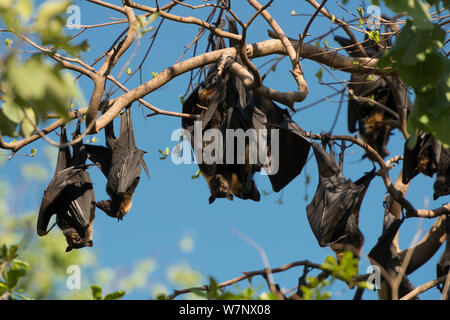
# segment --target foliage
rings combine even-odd
[[[91,288],[92,292],[92,296],[93,300],[118,300],[122,298],[125,294],[125,291],[121,290],[110,293],[102,297],[102,288],[96,285],[92,285]]]
[[[379,62],[379,67],[383,68],[391,64],[396,68],[400,77],[406,84],[414,89],[415,96],[414,107],[408,118],[408,131],[412,136],[411,141],[415,141],[418,129],[435,135],[444,144],[450,145],[450,131],[448,125],[448,120],[450,116],[450,63],[441,50],[445,39],[445,30],[439,25],[432,23],[428,8],[422,0],[384,0],[385,4],[396,13],[407,12],[409,17],[406,24],[402,29],[392,48]],[[433,5],[437,5],[442,1],[426,1]],[[448,1],[443,1],[443,5],[448,5]]]
[[[18,289],[19,280],[25,276],[30,267],[28,263],[24,261],[17,259],[18,255],[18,245],[11,245],[9,248],[5,245],[3,245],[1,250],[0,257],[0,300],[5,299],[15,300],[16,299],[27,299],[26,297],[20,294],[23,290]]]
[[[26,55],[17,55],[11,39],[6,39],[5,45],[11,52],[5,57],[0,57],[0,87],[1,99],[0,128],[2,136],[19,137],[29,137],[35,130],[36,125],[41,121],[46,120],[48,112],[54,111],[62,117],[67,117],[68,107],[72,100],[83,103],[82,97],[69,73],[65,72],[60,64],[50,64],[45,59],[47,55],[54,55],[58,50],[77,58],[82,51],[88,50],[87,42],[76,44],[71,44],[71,37],[64,33],[65,21],[64,15],[71,1],[45,1],[35,14],[33,1],[29,0],[7,1],[0,2],[0,16],[11,32],[24,39],[22,35],[29,37],[38,37],[46,49],[45,53],[34,54],[23,60]],[[36,19],[30,20],[31,15],[36,16]]]

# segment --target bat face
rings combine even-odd
[[[354,183],[344,177],[340,169],[333,158],[321,147],[317,144],[313,143],[313,149],[318,166],[319,176],[319,183],[315,194],[311,202],[306,209],[309,222],[313,232],[320,246],[330,246],[338,255],[342,254],[344,250],[351,250],[355,256],[359,256],[362,246],[364,242],[364,238],[358,226],[359,212],[362,201],[369,185],[375,174],[374,170],[368,173]]]
[[[98,165],[107,179],[106,191],[112,200],[104,200],[97,202],[97,207],[106,213],[107,215],[120,220],[128,213],[132,205],[132,197],[139,182],[142,166],[148,175],[148,170],[143,159],[144,151],[138,149],[135,144],[133,127],[130,106],[128,106],[125,112],[122,114],[119,139],[116,139],[112,121],[105,129],[105,134],[107,143],[107,147],[86,145],[87,153],[90,160]]]
[[[220,174],[215,174],[215,175],[208,177],[206,177],[210,190],[211,195],[209,199],[210,204],[214,202],[216,198],[226,198],[229,200],[233,200],[233,196],[232,194],[230,182],[222,175]]]
[[[81,233],[74,228],[63,229],[63,233],[64,235],[68,244],[66,251],[67,252],[71,251],[73,249],[79,249],[85,247],[91,247],[93,246],[92,235],[92,229],[90,226],[89,228],[82,233]]]
[[[92,184],[84,162],[85,160],[82,142],[73,146],[73,157],[71,155],[68,147],[60,148],[54,177],[46,189],[42,200],[37,223],[37,231],[39,236],[44,236],[50,231],[46,231],[51,218],[56,213],[56,223],[65,236],[68,246],[66,252],[74,248],[80,248],[93,245],[92,238],[92,226],[95,216],[95,196]],[[62,129],[60,143],[64,144],[67,140],[65,129]]]

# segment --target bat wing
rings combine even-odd
[[[429,176],[433,176],[436,171],[440,161],[441,153],[441,146],[433,136],[424,132],[420,132],[415,146],[412,150],[408,148],[408,142],[405,142],[404,149],[403,172],[402,180],[403,184],[406,184],[420,172]]]
[[[54,210],[57,205],[57,200],[61,193],[62,188],[66,185],[66,180],[72,171],[66,169],[69,165],[71,157],[68,147],[59,148],[57,159],[57,162],[54,175],[51,181],[45,190],[38,215],[37,230],[38,235],[42,236],[46,234],[48,225],[52,215],[56,213]],[[63,144],[67,142],[67,136],[65,127],[61,127],[60,144]]]
[[[90,177],[88,171],[80,171],[69,179],[68,186],[64,188],[64,195],[66,199],[70,199],[68,207],[68,212],[69,216],[76,226],[83,228],[87,228],[93,219],[92,212],[93,205],[95,208],[95,195]]]
[[[318,167],[319,176],[322,177],[328,178],[337,175],[340,171],[340,170],[333,158],[320,146],[316,143],[312,143],[312,145],[314,153]]]
[[[69,167],[69,164],[71,157],[70,151],[68,147],[59,148],[57,159],[57,162],[55,170],[55,175],[59,172],[68,167]],[[60,145],[61,145],[68,142],[67,137],[67,135],[65,127],[61,127],[60,141]]]
[[[355,210],[359,211],[361,205],[364,197],[368,189],[369,185],[373,179],[376,175],[376,172],[375,167],[373,170],[367,173],[361,177],[361,178],[353,183],[357,186],[362,186],[361,191],[360,191],[356,200],[356,205]]]
[[[350,220],[351,215],[358,214],[362,200],[369,184],[375,175],[374,170],[365,175],[355,183],[350,180],[345,179],[332,157],[322,148],[317,144],[313,142],[313,148],[318,166],[319,176],[319,184],[313,199],[307,207],[307,216],[314,234],[320,246],[327,246],[343,240],[344,238],[351,237],[350,233],[354,233],[361,234],[357,226],[357,219]]]
[[[112,154],[112,150],[103,146],[91,145],[85,145],[86,150],[87,152],[87,156],[91,161],[99,166],[102,172],[105,176],[106,177],[108,177],[111,168]]]
[[[65,210],[68,200],[65,196],[64,190],[73,183],[73,181],[77,179],[77,176],[85,169],[70,167],[58,172],[54,177],[46,189],[45,189],[38,216],[37,231],[40,236],[47,234],[47,228],[50,220],[53,215]]]
[[[300,174],[306,162],[310,147],[310,143],[303,131],[297,124],[286,117],[285,121],[278,123],[274,127],[279,129],[279,158],[278,173],[269,176],[273,189],[276,192],[280,191],[296,177]]]
[[[265,125],[269,130],[268,134],[270,142],[269,148],[271,153],[271,166],[274,172],[267,172],[274,191],[278,192],[291,182],[294,178],[300,174],[306,162],[311,144],[303,130],[291,118],[288,112],[282,109],[269,99],[256,95],[253,98],[255,102],[255,112],[253,112],[253,122],[257,128]],[[278,131],[278,142],[275,136]],[[272,132],[273,128],[277,131]]]
[[[402,176],[402,184],[408,184],[411,179],[412,179],[419,173],[417,168],[418,158],[418,154],[420,150],[420,147],[422,140],[420,133],[414,149],[409,149],[407,145],[408,145],[408,141],[405,142],[404,147],[403,161]]]
[[[128,146],[131,151],[135,148],[136,144],[135,145],[134,131],[131,113],[131,105],[130,105],[126,107],[126,111],[123,113],[121,117],[120,134],[118,141],[121,145],[125,145],[124,144]]]
[[[116,194],[132,193],[136,187],[138,182],[140,178],[141,171],[143,164],[143,151],[135,148],[133,152],[129,153],[120,159],[121,163],[119,171],[117,185],[115,191]]]

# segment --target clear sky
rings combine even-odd
[[[97,254],[102,266],[127,270],[139,259],[148,258],[157,259],[157,268],[149,277],[150,284],[163,283],[171,290],[180,288],[168,281],[166,271],[168,266],[185,262],[206,276],[212,275],[220,282],[239,276],[240,272],[263,269],[264,265],[258,251],[238,234],[244,234],[264,249],[272,268],[295,261],[307,259],[320,264],[327,255],[333,254],[330,248],[320,248],[309,226],[305,208],[314,195],[317,184],[317,169],[314,157],[309,161],[303,172],[280,193],[263,196],[260,202],[218,199],[212,205],[208,204],[209,190],[203,178],[191,179],[198,169],[196,165],[174,165],[169,158],[161,161],[158,149],[173,148],[176,143],[170,140],[172,131],[181,127],[181,120],[175,117],[159,116],[144,118],[149,111],[135,103],[132,108],[137,146],[147,152],[145,159],[150,171],[150,180],[143,174],[135,195],[131,212],[120,223],[106,216],[101,210],[97,210],[94,226],[94,248],[85,248]],[[165,21],[151,52],[143,67],[142,77],[145,82],[152,77],[152,72],[159,72],[174,63],[198,32],[198,26]],[[26,192],[26,200],[13,199],[11,203],[17,212],[38,209],[43,191],[48,182],[30,184],[20,173],[20,166],[37,161],[45,162],[51,176],[54,168],[44,155],[47,143],[40,141],[26,148],[36,147],[39,151],[35,159],[17,156],[0,168],[0,177],[12,182]],[[364,274],[369,263],[367,255],[381,233],[385,188],[380,178],[374,178],[361,208],[360,228],[366,237],[359,272]],[[295,38],[302,32],[309,18],[302,16],[291,17],[291,12],[312,14],[315,9],[302,1],[276,0],[269,10],[287,34]],[[293,119],[305,130],[317,133],[330,130],[337,111],[339,96],[293,115]],[[185,94],[190,74],[184,74],[144,98],[150,103],[165,110],[181,112],[180,96]],[[88,39],[91,48],[82,58],[90,63],[106,50],[126,25],[120,25],[85,31],[78,39]],[[449,197],[432,200],[432,179],[421,175],[413,180],[407,197],[417,208],[441,206]],[[310,91],[305,101],[295,104],[296,109],[332,93],[332,89],[319,84],[314,74],[321,68],[317,63],[304,60],[303,65]],[[370,160],[361,160],[364,151],[353,146],[345,156],[344,175],[354,181],[373,168]],[[118,13],[81,1],[74,1],[81,9],[81,24],[86,25],[108,22],[110,17],[123,18]],[[295,90],[295,83],[289,72],[289,61],[285,58],[264,82],[267,86],[286,91]],[[425,233],[434,221],[420,219],[408,219],[401,228],[400,243],[403,249],[408,246],[419,227]],[[442,252],[443,247],[426,265],[408,278],[417,286],[435,278],[435,266]],[[248,34],[247,42],[251,43],[267,39],[268,24],[259,16],[254,22]],[[288,290],[295,286],[302,269],[297,267],[288,272],[274,275],[275,281]],[[108,199],[105,189],[106,180],[99,170],[92,168],[90,172],[98,200]],[[318,16],[308,32],[315,37],[328,31],[332,25],[326,18]],[[150,32],[140,39],[140,46],[130,66],[133,71],[139,63],[150,43]],[[255,11],[244,1],[233,1],[233,9],[245,22]],[[390,140],[388,147],[392,155],[403,154],[403,143],[397,130]],[[347,134],[345,101],[333,133]],[[340,284],[332,288],[336,299],[349,299],[354,294]],[[255,179],[260,191],[272,192],[268,177],[256,174]],[[337,6],[334,0],[326,5],[336,16],[350,20],[350,15]],[[194,249],[188,253],[180,249],[179,242],[186,235],[194,240]],[[88,101],[92,90],[91,82],[81,78],[80,84],[84,95]],[[132,298],[148,298],[152,288],[145,288],[127,297]],[[115,77],[136,46],[133,46],[120,62],[113,73]],[[422,295],[426,299],[436,299],[441,296],[436,288]],[[365,4],[360,1],[349,1],[346,7],[355,13],[358,6]],[[129,89],[139,85],[138,73],[125,84]],[[186,16],[194,14],[189,8],[177,8],[173,13]],[[364,298],[376,299],[376,293],[366,291]],[[203,52],[207,37],[203,36],[198,52]],[[329,34],[328,45],[334,47],[339,46]],[[270,58],[254,60],[255,66],[260,66]],[[305,187],[305,172],[311,176],[311,183]],[[398,176],[399,167],[391,171],[392,180]],[[335,82],[325,71],[323,81]],[[338,78],[348,79],[350,75],[337,72]],[[100,144],[104,144],[103,132],[97,136]],[[183,59],[192,57],[191,49]],[[200,11],[201,17],[206,17],[207,11]],[[196,5],[202,1],[185,1]],[[53,133],[49,136],[56,141],[57,136]],[[390,15],[386,8],[381,12]],[[340,29],[335,33],[344,36]],[[169,1],[160,1],[161,6]],[[155,28],[160,20],[154,22]]]

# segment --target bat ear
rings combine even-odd
[[[68,252],[72,250],[72,247],[71,246],[67,246],[66,250],[64,251],[67,252]]]
[[[212,204],[215,200],[216,198],[215,197],[211,195],[209,198],[209,204]]]
[[[259,191],[256,190],[254,194],[253,194],[251,199],[257,202],[261,201],[260,200],[260,195]]]

